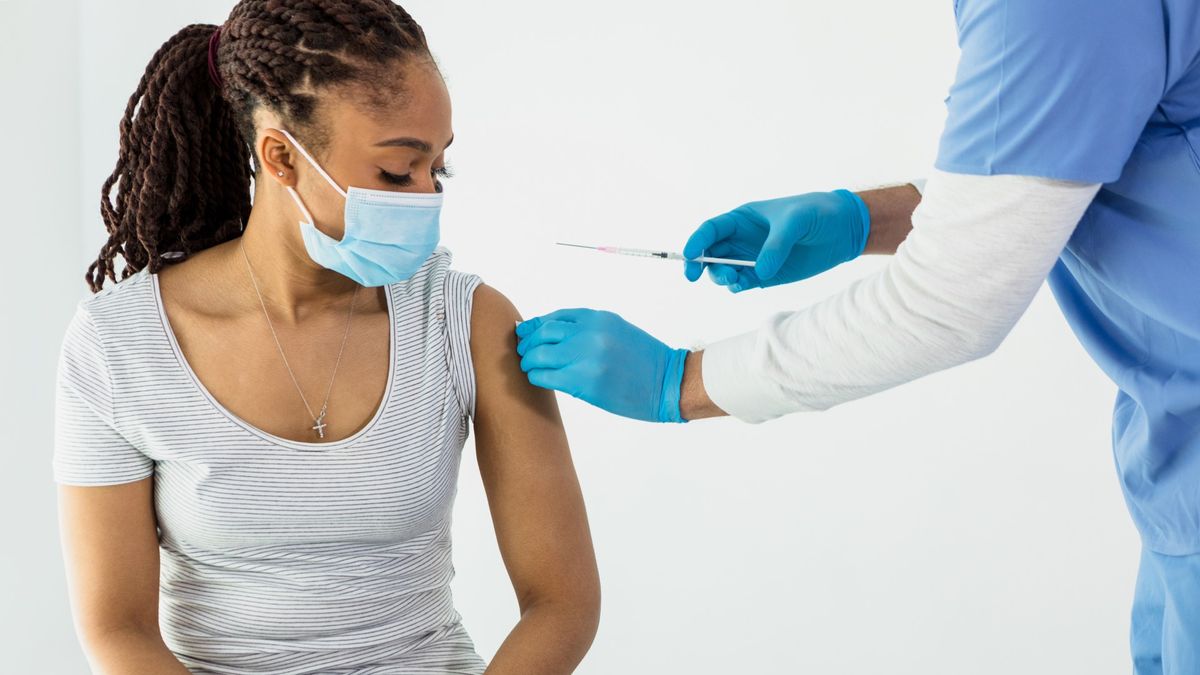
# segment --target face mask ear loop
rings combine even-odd
[[[295,190],[292,186],[286,186],[286,189],[301,211],[305,219],[306,223],[315,227],[315,222]]]
[[[343,198],[348,198],[347,192],[340,187],[331,177],[287,130],[279,129],[285,135],[307,160]],[[312,222],[311,217],[308,221]],[[301,205],[301,209],[305,208]]]

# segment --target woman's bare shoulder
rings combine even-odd
[[[481,417],[492,415],[512,421],[528,416],[558,418],[552,392],[532,386],[520,366],[515,329],[522,316],[509,298],[493,287],[481,283],[475,290],[472,307],[470,346],[474,368],[479,406],[477,411]]]
[[[486,331],[511,333],[516,323],[521,320],[518,310],[509,298],[492,286],[482,283],[475,288],[472,305],[472,329],[478,328]]]
[[[485,375],[484,371],[495,372],[501,369],[516,357],[516,344],[515,327],[521,316],[514,304],[501,292],[489,285],[481,283],[474,289],[471,310],[470,346],[477,376]]]
[[[201,316],[223,316],[235,306],[241,310],[241,303],[233,303],[232,299],[241,297],[244,284],[239,276],[236,282],[228,272],[229,268],[226,258],[232,249],[230,241],[196,253],[183,260],[163,266],[157,275],[162,298],[169,311],[182,314]]]

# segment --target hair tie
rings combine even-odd
[[[207,56],[208,72],[211,80],[215,86],[220,90],[224,85],[216,64],[217,52],[222,26],[218,26],[213,32],[208,41],[208,51]]]

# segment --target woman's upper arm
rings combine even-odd
[[[56,379],[53,474],[58,486],[59,525],[70,596],[77,629],[84,641],[109,631],[137,629],[157,635],[159,549],[153,497],[154,462],[123,435],[116,425],[118,397],[114,396],[102,331],[81,303],[67,329],[60,352]]]
[[[77,629],[83,641],[95,640],[112,631],[135,630],[158,636],[159,556],[156,519],[153,503],[153,476],[127,483],[102,486],[83,486],[60,484],[58,488],[59,525],[71,603]]]
[[[475,429],[478,461],[503,558],[523,610],[535,602],[563,599],[599,610],[599,579],[582,495],[553,392],[532,386],[520,370],[514,329],[520,315],[506,297],[484,284],[476,289],[472,305],[470,346],[476,379]]]

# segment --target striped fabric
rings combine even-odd
[[[156,276],[144,270],[80,302],[63,342],[59,364],[53,473],[56,483],[74,485],[109,485],[153,477],[161,556],[160,627],[167,645],[194,674],[480,674],[485,668],[453,605],[450,524],[460,459],[474,405],[474,377],[469,350],[471,298],[480,278],[449,269],[451,252],[440,247],[412,279],[389,286],[386,295],[393,320],[391,374],[382,405],[370,423],[349,439],[321,444],[285,440],[251,426],[222,407],[205,389],[182,356],[163,309]]]

